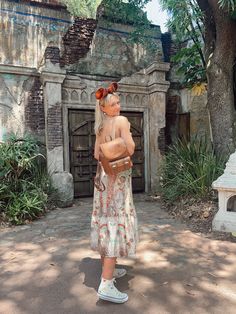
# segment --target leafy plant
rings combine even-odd
[[[215,155],[212,145],[204,138],[199,139],[195,137],[188,143],[185,141],[178,140],[175,144],[170,147],[165,157],[165,160],[162,167],[162,190],[164,199],[168,201],[173,201],[183,196],[190,196],[198,198],[209,196],[212,190],[211,186],[213,181],[219,177],[223,172],[226,160],[226,156]]]
[[[226,8],[230,11],[232,11],[232,12],[236,10],[236,4],[235,0],[220,0],[218,1],[221,8]]]
[[[182,84],[186,87],[190,88],[194,86],[196,84],[198,84],[202,82],[206,82],[206,73],[205,69],[201,63],[201,58],[200,60],[199,52],[196,46],[197,45],[192,45],[192,46],[184,48],[182,48],[172,57],[171,61],[173,61],[176,65],[177,63],[177,69],[176,73],[180,75],[181,78],[182,76]]]
[[[6,213],[6,217],[8,218],[11,223],[18,224],[22,224],[27,219],[31,220],[36,218],[45,211],[45,204],[48,196],[38,189],[37,190],[25,191],[22,193],[12,193],[12,196],[9,202]]]
[[[96,16],[96,14],[97,8],[102,1],[103,0],[62,0],[62,2],[66,5],[68,10],[72,15],[76,17],[89,18],[95,18]]]
[[[169,29],[173,35],[173,37],[177,50],[175,55],[171,60],[177,65],[177,74],[181,74],[182,82],[183,85],[190,88],[196,84],[199,84],[206,81],[206,64],[203,49],[204,41],[205,39],[203,21],[203,14],[195,0],[181,0],[177,1],[173,0],[160,0],[163,9],[169,13],[169,19],[167,24]]]
[[[41,152],[42,148],[41,144],[31,136],[27,135],[19,139],[16,135],[11,135],[6,142],[0,145],[0,211],[11,223],[18,224],[23,223],[25,219],[31,220],[42,214],[49,205],[55,199],[56,192],[53,188],[51,182],[50,177],[47,173],[45,158]]]

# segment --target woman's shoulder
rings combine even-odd
[[[117,122],[121,124],[125,124],[129,123],[127,117],[120,115],[116,117],[116,122]]]

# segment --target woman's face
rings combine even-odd
[[[107,102],[105,106],[101,106],[101,110],[109,116],[116,116],[120,114],[120,101],[118,96],[112,95],[109,100],[109,102]]]

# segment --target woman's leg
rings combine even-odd
[[[125,293],[120,292],[114,285],[114,281],[113,276],[114,271],[116,262],[116,257],[110,258],[112,257],[100,257],[102,258],[100,259],[104,261],[102,276],[100,284],[98,288],[98,294],[99,298],[105,300],[110,301],[116,303],[123,303],[127,301],[129,296]]]
[[[104,264],[104,260],[105,256],[101,255],[101,263],[103,269]],[[117,257],[116,259],[116,264],[117,262]]]
[[[109,280],[113,279],[113,275],[115,267],[116,261],[116,257],[103,257],[103,265],[102,278],[108,280]]]

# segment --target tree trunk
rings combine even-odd
[[[210,0],[206,1],[199,0],[198,3],[205,15],[205,21],[206,35],[205,48],[207,68],[206,68],[208,83],[208,108],[210,113],[210,117],[214,146],[217,153],[223,153],[234,152],[236,145],[236,115],[234,103],[234,82],[233,75],[234,65],[236,58],[236,22],[230,18],[228,13],[220,9],[216,0]]]

